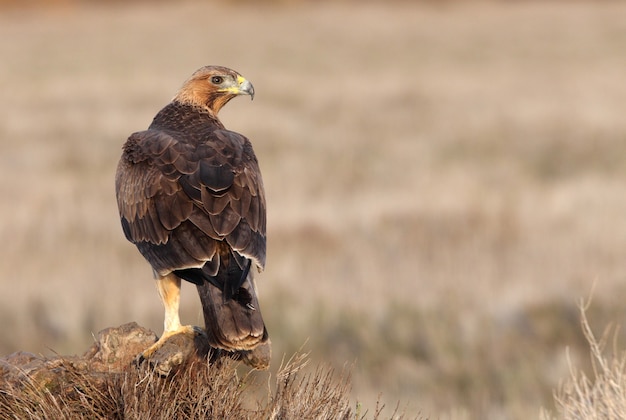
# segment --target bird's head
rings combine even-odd
[[[239,95],[250,95],[253,100],[254,96],[254,88],[252,84],[237,72],[228,68],[219,66],[205,66],[196,71],[192,75],[183,85],[174,98],[174,101],[197,106],[207,107],[216,115],[223,106],[233,98]]]

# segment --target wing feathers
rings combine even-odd
[[[182,221],[187,220],[193,208],[193,204],[185,194],[184,192],[179,190],[175,194],[169,195],[162,194],[159,200],[154,200],[160,221],[164,228],[171,231],[180,225]]]
[[[194,173],[187,176],[181,176],[178,181],[183,190],[190,198],[196,202],[202,203],[201,186],[199,182],[199,178],[197,173]]]
[[[193,224],[187,222],[183,224],[183,228],[173,232],[173,237],[185,250],[193,258],[198,262],[204,263],[207,260],[212,260],[216,253],[218,245],[218,242],[202,234]]]
[[[242,218],[234,211],[230,205],[228,205],[218,214],[209,214],[209,218],[211,222],[214,227],[215,231],[223,237],[231,233],[240,222]]]
[[[198,169],[198,162],[194,160],[188,159],[188,157],[184,155],[181,155],[175,160],[174,165],[179,173],[187,175],[195,173]]]
[[[220,192],[232,186],[235,175],[232,170],[224,165],[214,165],[205,160],[201,160],[199,166],[199,178],[203,185],[215,192]]]
[[[217,241],[223,240],[223,236],[217,233],[207,214],[200,209],[195,207],[189,217],[189,221],[192,223],[206,235],[213,239]]]
[[[137,245],[142,253],[159,273],[164,273],[209,264],[208,271],[215,273],[220,264],[216,256],[218,244],[225,242],[240,254],[252,259],[262,268],[265,262],[265,202],[258,164],[248,140],[242,135],[213,127],[205,133],[186,138],[185,134],[153,128],[131,135],[124,147],[124,154],[117,169],[116,184],[122,226],[126,237]]]
[[[256,231],[261,230],[265,231],[265,226],[264,209],[260,205],[259,200],[251,200],[246,217],[247,221],[251,228]],[[260,223],[263,222],[263,224]]]
[[[210,215],[218,215],[222,214],[229,203],[230,203],[231,199],[230,195],[226,194],[216,195],[217,194],[212,194],[210,190],[204,187],[201,191],[201,199],[203,206],[204,210]]]

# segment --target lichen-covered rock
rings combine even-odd
[[[24,352],[16,352],[0,359],[0,380],[3,389],[10,389],[16,392],[40,391],[47,390],[54,393],[72,386],[75,375],[89,376],[94,384],[104,384],[113,376],[138,367],[142,363],[147,363],[162,376],[171,375],[187,363],[203,362],[207,363],[210,349],[208,342],[201,329],[190,335],[178,334],[169,338],[162,347],[147,361],[138,359],[138,356],[158,339],[155,333],[133,322],[112,328],[107,328],[99,332],[93,345],[81,356],[56,356],[47,358]]]
[[[83,358],[88,365],[89,370],[104,372],[120,372],[128,368],[140,353],[157,341],[157,337],[154,332],[138,325],[137,323],[132,322],[116,327],[106,328],[98,333],[96,342],[84,353]]]

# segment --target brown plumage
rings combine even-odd
[[[127,239],[134,243],[153,268],[165,309],[165,330],[160,340],[142,355],[148,357],[159,348],[164,339],[178,332],[188,332],[193,327],[179,325],[178,310],[180,282],[184,280],[195,283],[201,296],[207,333],[212,346],[229,351],[250,351],[261,344],[270,345],[258,302],[252,273],[264,269],[266,244],[266,211],[264,191],[258,163],[249,140],[240,134],[225,129],[217,116],[220,109],[231,99],[238,95],[255,95],[252,85],[235,71],[223,67],[207,66],[198,70],[183,85],[172,101],[158,113],[147,130],[132,134],[124,145],[116,176],[116,192],[122,227]]]

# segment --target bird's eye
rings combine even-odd
[[[218,85],[222,83],[223,82],[223,78],[219,76],[214,76],[212,77],[211,78],[211,82],[214,84]]]

